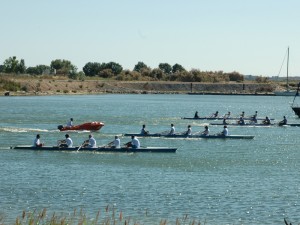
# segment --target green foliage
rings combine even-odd
[[[70,61],[66,60],[57,59],[50,62],[52,63],[50,65],[51,69],[56,69],[56,74],[67,75],[69,75],[71,73],[76,73],[77,71],[77,67],[73,65]]]
[[[46,74],[50,73],[51,69],[50,66],[44,65],[38,65],[34,67],[29,67],[26,69],[26,73],[33,75],[41,75],[45,73],[48,73]]]
[[[19,83],[12,81],[0,78],[0,89],[8,91],[19,91],[21,89],[21,85]]]
[[[87,62],[83,68],[83,72],[84,72],[86,76],[94,76],[98,75],[101,69],[101,64],[96,62],[92,63],[93,62],[88,62],[88,64]]]
[[[177,63],[173,65],[172,69],[172,73],[182,72],[185,71],[184,67],[179,64],[177,64]]]
[[[159,69],[163,71],[163,73],[167,74],[171,74],[172,70],[172,66],[170,64],[166,63],[160,63],[159,65]]]
[[[232,81],[240,82],[244,81],[244,76],[239,73],[234,71],[235,72],[233,72],[226,74],[229,76],[229,80]]]
[[[138,62],[134,67],[134,69],[133,70],[137,72],[141,72],[142,69],[147,69],[148,67],[145,63],[141,62]]]
[[[12,56],[14,57],[10,57],[4,61],[2,70],[6,73],[24,73],[26,70],[25,62],[24,59],[21,59],[21,61],[17,60],[16,56]]]

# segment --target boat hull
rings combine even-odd
[[[222,126],[226,125],[227,126],[234,126],[249,127],[267,127],[277,125],[273,123],[271,124],[250,124],[252,123],[248,124],[247,123],[245,124],[231,124],[215,123],[210,123],[210,125],[215,125]]]
[[[222,120],[225,118],[221,117],[216,117],[218,118],[212,117],[201,117],[197,118],[191,117],[183,117],[180,119],[193,120]],[[232,117],[228,118],[225,119],[227,120],[238,120],[241,118],[234,117],[230,118]],[[251,117],[246,117],[242,119],[246,120],[253,120],[253,118]],[[257,118],[257,120],[265,120],[265,118]],[[274,120],[273,118],[269,120]]]
[[[20,150],[24,150],[45,151],[61,151],[65,152],[66,151],[75,152],[79,150],[81,152],[93,152],[122,153],[133,153],[137,152],[162,153],[175,153],[177,149],[178,148],[164,147],[142,147],[137,149],[124,147],[120,148],[101,147],[95,148],[83,148],[77,147],[65,148],[61,148],[57,146],[51,146],[35,147],[26,145],[20,146],[11,147],[11,149]]]
[[[275,96],[295,96],[296,92],[297,91],[277,91],[279,92],[274,92]]]
[[[173,135],[155,134],[149,134],[145,135],[141,134],[124,134],[124,136],[129,136],[146,137],[155,137],[172,138],[196,138],[213,139],[252,139],[255,137],[251,135],[230,135],[226,136],[220,135],[211,135],[207,136],[203,135],[185,135],[177,134]]]
[[[70,127],[59,125],[58,128],[61,131],[70,131],[85,130],[96,131],[101,129],[104,125],[104,123],[100,122],[96,122],[96,121],[94,122],[90,122],[78,125],[77,125]]]
[[[299,117],[300,117],[300,107],[292,107],[293,110],[295,114]]]

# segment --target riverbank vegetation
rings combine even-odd
[[[61,213],[60,214],[54,213],[49,216],[46,208],[40,211],[34,210],[33,212],[29,212],[23,211],[21,215],[16,218],[14,225],[76,225],[74,224],[81,225],[129,225],[152,224],[165,225],[169,224],[180,225],[186,224],[195,225],[206,224],[206,221],[203,223],[195,219],[191,219],[187,214],[180,218],[176,218],[174,221],[166,219],[159,219],[152,216],[154,215],[149,215],[149,213],[146,209],[144,216],[143,214],[140,219],[124,215],[122,211],[117,210],[112,207],[112,209],[109,205],[103,210],[99,210],[95,216],[88,217],[82,209],[78,211],[75,209],[73,212],[65,214]],[[3,218],[0,218],[0,224],[4,225],[6,224]]]
[[[72,64],[69,60],[60,59],[52,60],[50,65],[38,65],[34,67],[26,67],[24,59],[18,60],[16,56],[7,58],[0,67],[0,73],[11,74],[28,74],[32,76],[43,75],[51,75],[64,76],[76,80],[83,80],[89,77],[95,78],[96,77],[107,79],[125,81],[168,81],[191,82],[210,82],[214,83],[221,82],[229,82],[231,81],[240,82],[244,81],[244,76],[241,74],[235,71],[229,73],[225,73],[222,71],[202,71],[198,69],[191,69],[190,71],[186,70],[183,66],[177,63],[173,65],[173,66],[167,63],[160,63],[157,68],[152,69],[143,62],[139,62],[134,66],[133,70],[124,69],[121,65],[115,62],[102,63],[96,62],[87,62],[80,72],[78,72],[78,68]]]

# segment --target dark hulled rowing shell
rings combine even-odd
[[[121,153],[130,153],[141,152],[162,153],[175,153],[177,149],[178,148],[164,147],[142,147],[137,149],[124,147],[120,148],[100,147],[96,148],[80,148],[79,152],[80,151],[93,152],[100,152]],[[62,148],[55,146],[51,146],[35,147],[27,145],[18,145],[20,146],[11,147],[11,149],[22,150],[27,150],[48,151],[77,151],[79,147],[63,148]]]
[[[173,135],[155,134],[149,134],[145,135],[141,134],[134,134],[126,133],[128,134],[124,134],[124,136],[129,136],[146,137],[155,137],[172,138],[198,138],[215,139],[252,139],[255,137],[251,135],[230,135],[226,136],[222,135],[211,135],[207,136],[203,135],[187,135],[177,134]]]
[[[191,117],[183,117],[180,119],[195,120],[222,120],[225,118],[223,117],[197,117],[199,118]],[[241,118],[233,117],[229,117],[231,118],[226,118],[226,120],[238,120]],[[251,117],[246,117],[242,119],[246,120],[253,120],[253,118]],[[265,120],[265,118],[257,118],[257,120]],[[274,120],[273,118],[269,120]]]
[[[277,124],[273,124],[275,123],[269,124],[246,124],[248,123],[244,124],[231,124],[215,123],[210,123],[210,125],[218,125],[223,126],[225,125],[230,126],[234,126],[249,127],[262,127],[277,126],[300,126],[300,124],[283,124],[285,125]]]

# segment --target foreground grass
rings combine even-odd
[[[23,211],[22,215],[18,216],[13,224],[16,225],[76,225],[74,224],[83,225],[122,225],[132,225],[151,224],[166,225],[170,224],[181,225],[197,225],[206,224],[206,222],[202,223],[195,220],[191,220],[188,215],[184,215],[183,218],[178,218],[174,221],[169,221],[165,219],[158,219],[157,222],[151,222],[147,219],[148,213],[146,210],[145,214],[145,218],[140,221],[134,218],[123,216],[122,211],[118,211],[114,208],[110,209],[108,205],[103,211],[99,210],[95,218],[88,218],[82,210],[78,211],[75,209],[71,214],[65,215],[58,215],[54,212],[51,216],[47,214],[47,210],[45,207],[43,210],[30,212]],[[3,220],[3,218],[0,218],[0,225],[4,225],[6,224]]]

